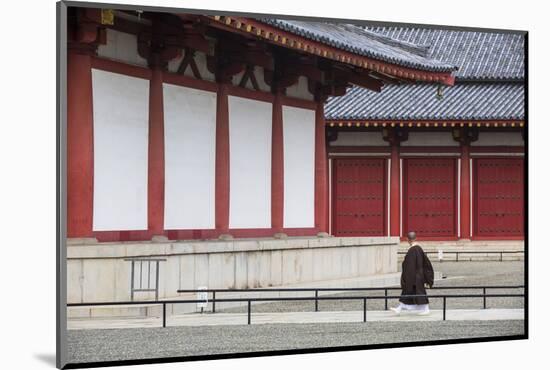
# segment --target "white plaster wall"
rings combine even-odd
[[[149,80],[92,69],[94,134],[94,190],[93,213],[93,230],[99,231],[116,230],[147,230],[147,194],[148,146]]]
[[[137,36],[132,34],[122,32],[110,29],[106,29],[107,35],[107,41],[106,45],[99,45],[97,52],[99,56],[106,58],[120,61],[136,65],[147,67],[148,64],[146,59],[142,58],[138,53],[137,42]]]
[[[339,132],[337,140],[330,143],[331,146],[387,146],[390,144],[388,142],[384,141],[381,132],[375,131],[377,132]]]
[[[229,228],[271,228],[271,158],[272,104],[233,96],[229,96],[229,130],[230,152],[230,207]]]
[[[210,81],[215,81],[215,76],[208,70],[206,62],[207,58],[206,54],[202,52],[196,51],[194,59],[202,79]],[[168,71],[173,73],[177,72],[182,61],[186,53],[182,50],[180,57],[171,60],[168,64]],[[183,74],[188,77],[195,78],[195,77],[190,66],[188,66]]]
[[[472,146],[524,146],[524,140],[523,140],[520,132],[480,132],[479,136],[477,141],[471,143]]]
[[[287,106],[283,106],[283,137],[284,159],[284,210],[283,215],[285,228],[314,227],[314,192],[315,188],[314,179],[315,153],[315,111],[311,110]]]
[[[164,225],[165,229],[211,229],[215,227],[215,147],[216,125],[216,93],[163,83],[164,103],[165,170],[165,192]]]
[[[314,96],[309,92],[308,87],[308,78],[304,76],[300,76],[297,84],[291,86],[286,89],[286,96],[293,97],[310,101],[314,101]]]
[[[257,82],[260,91],[269,92],[271,91],[270,86],[265,83],[264,74],[264,69],[258,66],[254,66],[253,72]],[[232,77],[232,84],[238,87],[246,71],[244,70],[237,74]],[[250,79],[248,79],[245,88],[252,90],[255,90],[253,85]]]
[[[459,146],[459,143],[453,139],[451,132],[409,132],[408,140],[402,142],[400,146]]]
[[[184,50],[181,50],[181,54],[180,56],[169,61],[167,67],[168,72],[175,73],[177,72],[181,63],[183,59],[185,54]]]
[[[266,92],[270,92],[271,90],[270,86],[266,84],[264,76],[264,69],[263,67],[255,66],[254,73],[259,86],[260,90]]]
[[[234,75],[231,79],[231,84],[235,86],[237,86],[239,85],[242,78],[244,76],[245,70],[244,70]],[[251,89],[253,88],[251,83],[248,81],[246,86],[245,87],[249,89]]]

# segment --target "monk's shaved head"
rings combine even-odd
[[[416,240],[417,236],[416,238],[416,233],[413,231],[411,231],[407,233],[407,236],[408,240],[412,241]]]

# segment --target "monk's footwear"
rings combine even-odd
[[[400,314],[402,309],[401,309],[400,305],[399,307],[390,307],[390,310],[394,312],[394,313],[398,315]]]

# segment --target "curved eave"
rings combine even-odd
[[[494,128],[521,128],[525,127],[525,120],[349,120],[327,119],[325,121],[326,126],[330,127],[351,128],[380,128],[392,127],[417,128],[453,128],[457,127]]]
[[[435,82],[450,86],[454,85],[455,79],[451,72],[441,72],[429,71],[402,66],[382,61],[356,54],[314,41],[294,34],[249,18],[218,16],[204,16],[211,21],[211,25],[218,28],[240,33],[251,35],[270,43],[293,50],[314,55],[370,71],[374,71],[401,80],[418,81]]]

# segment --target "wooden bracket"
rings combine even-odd
[[[393,128],[383,128],[382,130],[382,134],[383,140],[395,145],[399,145],[401,142],[409,140],[408,139],[408,130],[404,128],[400,127],[395,127]]]
[[[185,48],[185,52],[184,57],[181,62],[178,68],[177,73],[180,74],[184,74],[187,67],[191,67],[192,72],[195,78],[198,79],[202,79],[202,76],[201,76],[194,58],[195,56],[195,50],[193,50],[189,48]]]
[[[255,90],[258,91],[260,90],[256,77],[254,73],[254,66],[250,65],[247,65],[245,71],[239,84],[240,87],[245,88],[248,81],[249,80],[250,80]]]
[[[453,128],[452,132],[453,138],[454,140],[466,145],[468,145],[472,142],[474,142],[478,140],[479,135],[479,131],[477,128],[463,127],[461,128]]]

